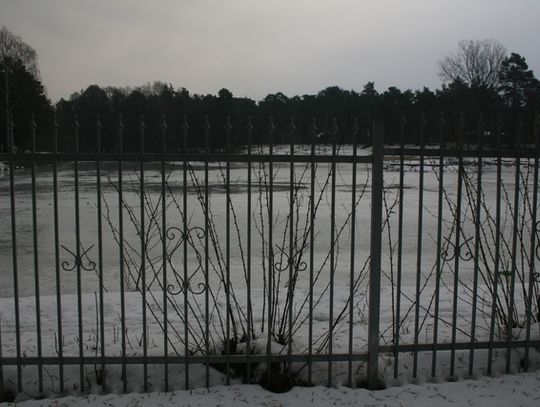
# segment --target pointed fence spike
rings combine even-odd
[[[181,126],[182,132],[182,136],[181,134],[182,140],[182,151],[185,152],[187,151],[188,140],[188,136],[190,128],[188,121],[187,115],[184,114],[183,117]]]
[[[36,128],[37,128],[34,113],[33,115],[32,113],[30,122],[31,138],[32,148],[32,152],[35,152],[36,150]]]
[[[211,126],[210,125],[208,116],[206,116],[204,117],[203,128],[203,133],[205,150],[208,154],[209,146],[209,134]]]
[[[484,115],[481,113],[480,112],[478,123],[478,127],[480,131],[483,131],[485,127]]]
[[[291,116],[290,120],[289,131],[292,133],[294,133],[296,129],[295,121],[295,117],[293,116]]]
[[[426,123],[425,114],[425,112],[423,111],[420,112],[419,125],[422,127],[424,127]]]
[[[353,135],[357,135],[359,133],[359,129],[358,118],[355,117],[353,121],[352,129],[352,133]]]
[[[439,122],[438,120],[439,127],[444,127],[446,124],[444,113],[441,111],[439,114]]]
[[[254,129],[252,122],[252,118],[253,117],[249,116],[247,122],[246,128],[248,131],[249,132],[253,131]]]
[[[141,130],[145,129],[145,118],[143,114],[140,115],[140,120],[139,127]]]
[[[400,113],[400,118],[399,122],[401,126],[404,126],[407,122],[406,115],[404,111],[402,110]]]
[[[332,133],[337,133],[337,132],[339,129],[337,124],[337,120],[335,116],[334,118],[333,116],[332,121],[331,129],[330,129]]]
[[[230,132],[232,129],[231,119],[229,115],[226,116],[225,130],[228,132]]]
[[[274,120],[272,116],[270,116],[269,119],[268,129],[271,133],[272,132],[275,130]]]
[[[315,117],[312,117],[310,127],[309,129],[312,134],[315,134],[317,130],[316,119]]]
[[[463,112],[460,112],[459,120],[458,123],[459,127],[463,129],[464,128],[466,124],[465,117]]]
[[[231,142],[231,133],[232,127],[231,120],[229,115],[226,116],[225,129],[225,135],[226,149],[228,150],[230,146]]]

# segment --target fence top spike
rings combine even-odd
[[[210,124],[208,115],[207,114],[204,118],[203,126],[203,130],[206,132],[208,132],[210,130],[211,126]]]
[[[523,124],[523,120],[522,115],[521,113],[517,113],[516,120],[516,124],[519,129]]]
[[[182,119],[181,128],[183,133],[187,133],[189,131],[190,127],[188,121],[187,115],[184,114],[182,117]]]
[[[355,117],[353,121],[352,129],[352,133],[355,135],[357,135],[359,131],[359,129],[358,118]]]
[[[426,112],[422,111],[420,112],[419,125],[423,127],[426,124],[425,113]]]
[[[402,110],[400,113],[400,117],[399,121],[400,125],[405,125],[407,122],[406,115],[404,111]]]
[[[483,113],[480,113],[478,121],[478,127],[480,131],[483,131],[485,127],[485,124],[484,117]]]
[[[290,119],[289,130],[291,133],[295,131],[296,129],[295,121],[295,117],[293,116],[292,115]]]
[[[272,116],[270,116],[269,119],[268,129],[271,133],[272,132],[275,130],[274,120]]]
[[[503,115],[500,111],[497,115],[497,126],[502,129],[503,125],[504,127],[504,122]]]
[[[96,129],[98,129],[98,130],[102,128],[100,117],[100,116],[98,113],[96,116]]]
[[[459,127],[464,128],[466,124],[465,117],[463,112],[460,112],[459,119],[458,123]]]
[[[161,127],[162,129],[166,129],[167,127],[166,115],[165,117],[164,113],[161,117]]]
[[[249,132],[253,131],[254,128],[252,122],[252,118],[250,115],[247,120],[247,123],[246,128],[248,131]]]
[[[120,129],[124,129],[123,118],[121,114],[119,114],[118,117],[118,124]]]
[[[230,132],[232,129],[232,127],[230,115],[227,115],[226,117],[225,130],[226,132]]]
[[[55,109],[53,112],[53,126],[56,130],[58,127],[57,114]]]
[[[140,121],[139,125],[141,130],[145,128],[145,121],[144,116],[142,113],[140,116]]]
[[[309,129],[310,133],[314,134],[317,131],[316,118],[314,117],[311,118],[311,123]]]
[[[30,121],[31,129],[34,131],[35,130],[37,126],[36,123],[35,116],[33,113],[31,116],[31,123]]]
[[[535,123],[535,130],[534,128],[535,134],[535,138],[536,148],[538,149],[540,146],[540,111],[538,114],[537,112]]]
[[[332,120],[331,128],[330,129],[331,133],[336,134],[338,130],[337,121],[336,117],[333,117]]]
[[[441,111],[439,115],[439,119],[438,123],[440,127],[446,126],[445,125],[446,123],[444,113]]]
[[[74,114],[74,127],[78,129],[80,126],[78,118],[78,115],[76,114]]]

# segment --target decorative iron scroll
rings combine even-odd
[[[61,245],[62,249],[68,252],[73,258],[73,264],[72,266],[68,260],[62,262],[62,270],[69,272],[74,270],[78,267],[88,272],[95,271],[96,267],[96,263],[89,258],[88,253],[93,249],[94,245],[92,245],[85,249],[82,245],[80,247],[82,251],[79,256],[64,245]],[[83,259],[86,259],[86,262],[83,262]]]
[[[441,257],[446,261],[451,261],[458,257],[464,261],[469,261],[473,258],[473,254],[470,248],[469,243],[473,238],[473,236],[461,243],[458,248],[448,237],[443,237],[451,248],[448,247],[441,252]],[[467,250],[463,253],[463,249],[465,246]]]
[[[279,261],[274,263],[274,271],[278,272],[282,272],[287,270],[290,265],[294,266],[295,258],[291,259],[287,252],[282,248],[276,245],[276,249],[286,258],[285,261]],[[298,264],[297,271],[301,272],[306,270],[308,266],[306,262],[304,260]]]
[[[183,274],[178,271],[171,260],[174,253],[181,247],[184,242],[187,242],[191,247],[195,247],[194,242],[194,237],[199,240],[203,239],[205,236],[205,232],[203,228],[197,226],[187,229],[186,233],[178,227],[172,226],[167,229],[166,234],[167,239],[171,241],[176,241],[168,254],[168,262],[174,274],[174,279],[176,280],[177,284],[172,283],[167,285],[166,289],[169,294],[174,296],[182,293],[187,294],[188,291],[195,295],[201,295],[207,288],[205,283],[198,283],[195,289],[190,281],[201,271],[204,272],[202,265],[202,257],[199,251],[195,250],[198,265],[192,272],[188,274],[187,279],[184,279]]]

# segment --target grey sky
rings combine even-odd
[[[367,81],[374,81],[379,92],[393,85],[403,88],[440,87],[436,71],[437,60],[455,49],[459,39],[495,38],[509,49],[525,56],[530,68],[540,77],[540,55],[538,44],[540,37],[540,0],[233,0],[46,0],[0,0],[0,22],[37,50],[42,79],[53,102],[91,84],[122,86],[135,86],[158,80],[185,87],[193,93],[214,93],[226,86],[235,95],[262,99],[266,94],[281,91],[288,95],[315,93],[331,84],[360,91]]]

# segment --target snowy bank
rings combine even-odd
[[[474,406],[505,407],[510,405],[529,406],[540,406],[540,372],[515,375],[506,375],[495,378],[486,378],[450,383],[427,383],[420,385],[409,385],[377,391],[361,389],[315,387],[311,388],[301,388],[297,387],[286,393],[280,394],[271,393],[256,385],[219,386],[208,389],[200,389],[167,393],[90,395],[82,397],[67,397],[59,399],[30,400],[16,403],[17,406],[25,407],[50,406],[119,406],[236,406],[242,405],[251,406],[380,406]],[[4,403],[4,407],[15,404]]]

